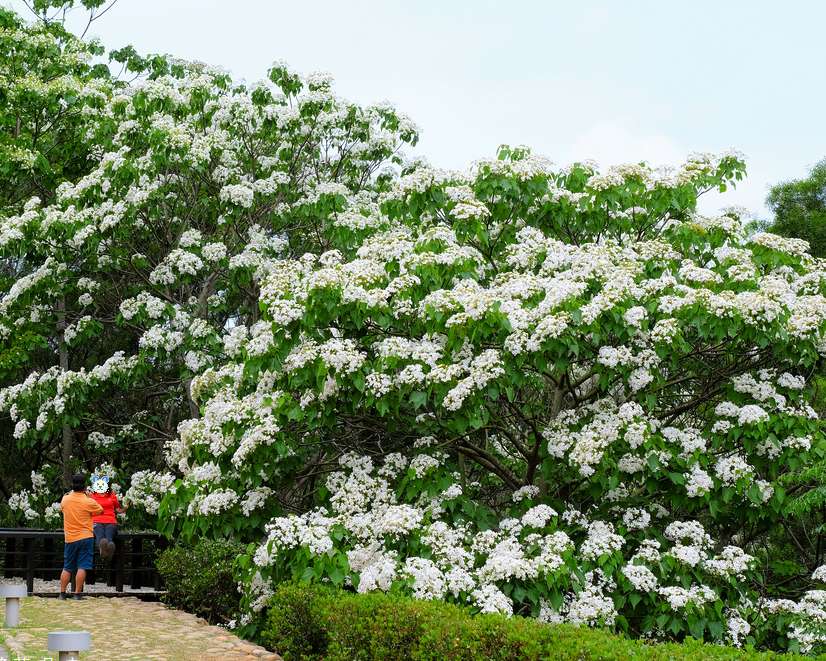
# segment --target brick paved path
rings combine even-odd
[[[91,650],[80,655],[82,661],[282,661],[278,655],[236,637],[219,627],[212,626],[190,614],[170,608],[158,602],[143,602],[133,597],[109,598],[88,596],[85,601],[60,601],[54,598],[30,597],[21,601],[19,629],[0,629],[0,633],[5,638],[6,658],[25,655],[32,661],[58,655],[45,650],[48,631],[70,630],[91,632]],[[4,615],[4,609],[0,608],[0,616]]]

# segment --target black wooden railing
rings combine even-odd
[[[91,585],[103,580],[118,593],[123,593],[125,582],[134,590],[151,586],[156,593],[163,590],[163,581],[155,566],[154,561],[157,553],[167,548],[169,540],[154,532],[119,532],[115,537],[116,550],[110,561],[104,561],[96,550],[93,569],[87,572],[86,584]],[[64,535],[62,530],[49,531],[9,528],[0,528],[0,555],[2,559],[0,570],[5,578],[23,577],[26,581],[28,593],[34,594],[34,578],[49,580],[59,579],[63,566]]]

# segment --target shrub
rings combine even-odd
[[[237,616],[241,597],[232,570],[234,559],[245,549],[241,544],[227,540],[213,540],[201,539],[195,545],[173,547],[160,554],[156,561],[157,568],[166,583],[168,593],[164,599],[166,603],[203,617],[211,623],[229,622]]]
[[[798,659],[797,656],[758,652],[708,644],[690,638],[683,644],[651,644],[602,631],[565,625],[546,625],[530,618],[514,617],[509,619],[497,614],[473,615],[469,609],[438,601],[423,601],[383,593],[354,594],[320,585],[299,585],[285,582],[275,590],[265,637],[272,647],[287,661],[490,661],[654,661],[686,661],[700,659],[727,661],[776,661]]]
[[[285,583],[277,589],[269,614],[269,626],[261,633],[265,643],[282,650],[289,650],[290,658],[305,661],[320,661],[325,658],[330,641],[326,625],[326,612],[341,593],[314,585],[300,585]]]

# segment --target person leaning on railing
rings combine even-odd
[[[103,513],[104,509],[86,494],[86,479],[84,474],[78,473],[72,477],[72,492],[64,496],[61,503],[64,519],[64,565],[60,581],[60,599],[67,599],[66,590],[71,577],[71,572],[76,570],[74,599],[80,600],[84,598],[81,594],[86,576],[86,570],[91,570],[93,565],[94,543],[93,516]]]
[[[93,517],[95,544],[99,549],[101,557],[105,560],[111,559],[115,549],[114,537],[117,532],[117,519],[114,515],[124,513],[130,505],[121,506],[116,495],[112,491],[112,486],[108,477],[100,478],[93,476],[92,490],[89,496],[104,509],[103,514],[97,515]],[[99,491],[104,484],[106,487],[104,491]]]

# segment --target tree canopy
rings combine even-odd
[[[799,238],[809,242],[811,255],[818,257],[826,257],[826,159],[812,167],[808,178],[782,182],[772,187],[766,199],[766,206],[774,213],[774,219],[766,225],[769,230],[782,236]]]
[[[333,203],[335,195],[381,184],[377,169],[405,143],[416,141],[416,126],[387,105],[362,108],[332,94],[329,75],[321,73],[305,82],[281,63],[270,69],[270,80],[248,87],[233,86],[227,72],[200,64],[168,66],[154,62],[148,81],[128,88],[109,77],[96,77],[88,67],[76,75],[66,70],[60,89],[36,88],[57,109],[73,104],[75,132],[64,160],[74,163],[79,152],[91,162],[72,177],[62,176],[47,186],[27,185],[24,205],[10,198],[0,225],[0,252],[10,271],[1,303],[0,351],[11,385],[0,392],[3,409],[11,412],[19,445],[54,459],[55,440],[63,437],[63,463],[70,464],[70,454],[85,464],[142,442],[156,449],[137,458],[147,465],[162,465],[161,448],[175,436],[176,424],[199,413],[189,394],[189,378],[223,354],[222,337],[236,325],[253,324],[259,316],[258,286],[272,260],[326,240],[318,209]],[[20,28],[14,39],[24,44],[61,29],[59,25],[41,24]],[[25,182],[42,158],[34,154],[18,179]],[[61,52],[74,49],[77,42],[69,40]],[[26,51],[33,61],[42,53]]]
[[[226,349],[236,359],[193,378],[192,391],[204,404],[202,417],[183,422],[167,457],[185,476],[175,483],[148,482],[143,497],[154,503],[159,488],[167,494],[159,505],[166,532],[234,534],[252,538],[273,511],[283,510],[247,563],[251,587],[289,576],[353,583],[360,591],[402,589],[419,597],[467,600],[485,611],[531,610],[544,619],[744,642],[759,618],[746,604],[774,587],[756,574],[756,548],[790,513],[782,478],[822,452],[819,428],[804,393],[806,377],[817,359],[824,321],[823,272],[803,242],[760,233],[747,240],[735,212],[707,219],[693,213],[698,192],[736,180],[743,170],[739,155],[694,155],[676,171],[624,165],[601,175],[586,163],[560,169],[522,147],[479,162],[466,174],[419,167],[372,200],[346,195],[328,217],[336,229],[325,253],[280,260],[261,286],[261,321],[233,330]],[[248,599],[253,611],[265,592],[252,588]]]

